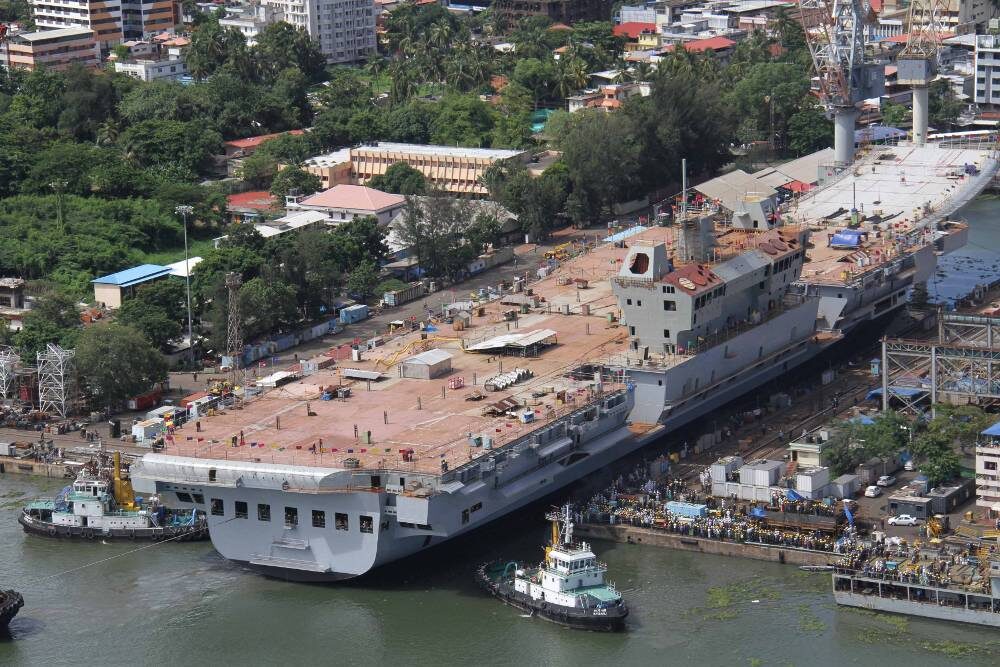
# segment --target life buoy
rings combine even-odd
[[[57,532],[57,529],[53,526],[52,526],[48,528],[48,535],[52,537],[56,536]]]

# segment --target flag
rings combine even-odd
[[[854,527],[854,519],[853,515],[848,506],[847,502],[845,500],[844,507],[844,514],[847,519],[849,526]]]
[[[367,449],[365,448],[361,448],[360,451],[360,453],[367,453]]]

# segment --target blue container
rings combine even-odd
[[[691,518],[698,518],[707,516],[708,511],[706,505],[689,503],[676,501],[670,501],[665,504],[666,511],[673,515]]]
[[[340,310],[340,321],[344,324],[350,324],[362,321],[368,317],[368,309],[367,305],[362,304],[359,304]]]

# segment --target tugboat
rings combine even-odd
[[[566,505],[559,511],[550,512],[546,517],[552,521],[551,543],[545,547],[545,561],[537,566],[499,561],[482,565],[477,571],[477,580],[487,591],[507,604],[550,621],[572,628],[600,631],[618,631],[624,629],[624,622],[629,612],[620,594],[612,584],[605,582],[606,565],[598,561],[589,544],[584,542],[574,543],[572,537],[573,526],[570,506]]]
[[[23,598],[21,594],[13,590],[0,591],[0,633],[6,632],[9,624],[23,605]]]
[[[83,468],[72,486],[65,487],[53,500],[39,500],[28,503],[17,519],[26,532],[38,535],[62,538],[196,541],[209,538],[206,516],[197,510],[185,511],[171,510],[160,504],[156,495],[146,501],[135,497],[130,479],[123,473],[120,453],[114,452],[112,467],[106,466],[106,458],[100,462],[92,462]]]

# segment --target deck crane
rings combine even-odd
[[[928,129],[929,95],[929,85],[936,75],[940,45],[942,18],[947,10],[949,0],[920,0],[911,2],[908,14],[909,32],[906,45],[897,58],[897,76],[899,85],[908,85],[912,87],[912,132],[914,145],[925,145]]]
[[[800,5],[800,16],[816,74],[819,81],[819,90],[822,101],[835,126],[834,148],[836,165],[846,167],[854,162],[854,131],[859,105],[863,100],[882,95],[884,91],[884,70],[882,65],[865,61],[864,34],[870,11],[864,0],[801,0]]]

